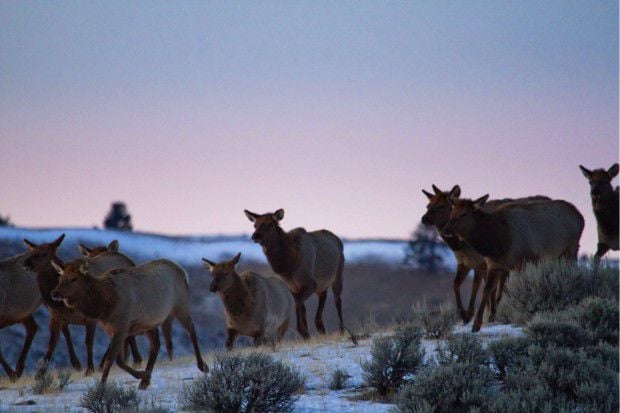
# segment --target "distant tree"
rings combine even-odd
[[[443,257],[440,252],[446,247],[435,228],[419,224],[413,233],[405,251],[405,257],[404,264],[408,266],[419,268],[428,272],[434,273],[445,268]]]
[[[107,214],[104,221],[104,229],[111,229],[129,231],[133,230],[131,219],[131,215],[127,213],[127,208],[124,202],[115,202],[111,204],[110,210]]]
[[[6,217],[0,215],[0,227],[12,227],[13,225],[11,221],[10,220],[10,216],[7,215]]]

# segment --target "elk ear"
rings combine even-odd
[[[619,165],[620,164],[616,163],[611,167],[609,168],[607,172],[610,178],[611,179],[613,179],[617,174],[618,176],[619,169]]]
[[[487,194],[476,200],[474,202],[474,206],[476,209],[480,208],[485,204],[489,197],[489,194]]]
[[[425,196],[430,200],[433,198],[433,194],[432,194],[428,192],[423,189],[422,191]]]
[[[64,271],[63,267],[55,262],[53,261],[52,260],[51,264],[54,269],[59,275],[63,275]]]
[[[449,198],[451,198],[455,199],[459,198],[461,194],[461,190],[459,185],[455,185],[451,190],[449,194]]]
[[[34,243],[26,239],[23,240],[23,241],[27,248],[31,251],[38,246]]]
[[[205,258],[202,258],[202,262],[203,261],[206,268],[211,272],[212,272],[216,264],[214,262],[210,261]]]
[[[588,170],[588,169],[581,165],[579,165],[579,167],[581,170],[584,176],[588,179],[590,179],[592,171]]]
[[[279,209],[274,213],[273,214],[273,219],[277,222],[278,222],[284,218],[284,211],[283,209]]]
[[[232,264],[235,265],[239,262],[241,256],[241,252],[239,252],[231,261]]]
[[[83,244],[79,244],[78,247],[79,250],[82,255],[87,257],[90,254],[91,250],[92,249],[90,249],[84,245]]]
[[[107,250],[111,252],[118,252],[119,246],[119,242],[118,240],[114,240],[108,245]]]
[[[436,186],[433,184],[432,183],[432,188],[436,195],[437,194],[441,194],[442,191]]]
[[[64,233],[51,243],[57,248],[58,248],[64,239],[65,238],[65,234]]]
[[[84,260],[81,264],[79,268],[79,272],[84,275],[86,275],[88,271],[89,267],[89,264],[87,260]]]
[[[244,210],[244,212],[246,216],[251,222],[255,222],[257,217],[260,215],[253,213],[248,210]]]

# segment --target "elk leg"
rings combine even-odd
[[[501,270],[493,269],[489,269],[487,274],[487,278],[481,302],[479,306],[478,312],[472,328],[472,332],[478,332],[482,325],[485,307],[491,303],[492,295],[494,292],[498,277],[501,276]]]
[[[464,323],[467,324],[475,314],[475,304],[477,295],[481,282],[485,278],[486,274],[486,267],[479,268],[474,269],[474,276],[468,308],[466,315],[467,321],[464,320]]]
[[[299,333],[305,340],[309,340],[309,336],[306,318],[306,311],[305,306],[303,301],[296,298],[295,301],[296,308],[297,325],[297,329]]]
[[[332,289],[334,297],[335,305],[339,319],[339,325],[340,333],[344,335],[345,329],[343,320],[342,309],[342,303],[341,296],[343,289],[343,279],[344,259],[342,256],[340,262],[338,269],[335,280],[332,285]]]
[[[116,331],[112,337],[108,349],[107,354],[104,356],[103,371],[101,379],[102,384],[106,382],[109,374],[109,372],[115,359],[117,360],[122,358],[122,354],[120,354],[121,357],[117,357],[123,349],[123,344],[126,337],[126,333]]]
[[[143,360],[140,354],[137,344],[136,335],[127,337],[126,342],[129,346],[131,350],[133,361],[134,366],[139,366],[142,362]]]
[[[232,350],[236,338],[238,333],[235,329],[227,329],[227,339],[225,344],[226,348],[228,351]]]
[[[602,258],[610,249],[610,248],[607,244],[603,243],[598,243],[597,246],[597,250],[594,257],[594,267],[597,272],[599,265]]]
[[[18,376],[5,359],[2,353],[1,348],[0,350],[0,364],[4,369],[11,381],[16,381],[18,378]]]
[[[499,305],[503,296],[503,292],[505,287],[505,284],[509,276],[509,272],[504,272],[501,277],[499,281],[499,284],[497,294],[497,305]]]
[[[90,375],[95,372],[93,357],[93,350],[94,340],[96,328],[96,323],[90,323],[85,325],[85,343],[87,351],[87,368],[85,373],[85,377]]]
[[[49,327],[50,333],[46,355],[45,355],[43,360],[43,364],[38,370],[36,375],[39,376],[45,373],[47,369],[48,364],[52,357],[60,334],[61,326],[53,317],[49,323]]]
[[[159,328],[155,328],[148,331],[147,334],[150,344],[149,356],[145,372],[145,376],[139,385],[139,389],[146,389],[150,384],[150,380],[153,369],[159,352],[160,347]]]
[[[197,364],[198,369],[203,372],[208,372],[208,367],[202,358],[200,348],[195,330],[195,328],[190,316],[187,312],[181,315],[177,315],[177,319],[188,333],[191,339],[194,348]]]
[[[71,336],[70,329],[66,323],[62,328],[63,335],[64,335],[70,359],[72,366],[75,370],[81,370],[81,364],[77,355],[74,348]]]
[[[470,270],[470,268],[462,264],[458,264],[456,273],[455,278],[453,282],[453,288],[456,300],[457,308],[460,316],[465,324],[467,324],[469,320],[466,312],[463,306],[461,298],[460,289],[463,282]]]
[[[99,368],[101,370],[103,370],[106,359],[109,356],[111,343],[109,343],[108,347],[107,347],[105,352],[100,361]]]
[[[164,337],[165,344],[169,360],[173,360],[173,354],[172,331],[172,327],[173,317],[168,317],[162,324],[161,329],[162,327],[162,333]]]
[[[33,340],[38,329],[38,326],[33,316],[31,315],[22,321],[26,331],[26,335],[23,347],[18,360],[15,371],[16,376],[19,377],[22,375],[24,368],[27,355],[31,346]]]
[[[280,326],[278,329],[277,336],[277,341],[281,341],[288,329],[289,321],[288,317]]]
[[[319,301],[315,318],[315,324],[317,331],[321,334],[326,334],[325,326],[322,320],[322,315],[327,296],[327,290],[317,293]]]

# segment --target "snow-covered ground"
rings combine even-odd
[[[333,336],[308,342],[283,343],[276,352],[266,349],[259,350],[268,352],[277,358],[298,368],[306,380],[305,390],[295,405],[295,412],[388,412],[393,406],[389,404],[359,400],[355,397],[365,389],[360,362],[370,358],[371,339],[360,341],[359,346],[354,346],[345,337]],[[84,378],[76,373],[71,384],[63,391],[57,394],[33,395],[31,389],[32,377],[27,377],[14,384],[0,380],[0,411],[8,410],[38,412],[44,411],[51,412],[56,411],[79,412],[84,411],[79,405],[81,397],[88,385],[94,383],[99,377],[99,373],[92,378]],[[145,407],[160,407],[172,410],[180,409],[177,397],[183,386],[201,375],[195,366],[195,360],[189,356],[171,362],[160,360],[154,369],[151,386],[147,390],[139,392]],[[507,335],[522,335],[521,328],[504,325],[489,325],[483,327],[479,334],[485,342]],[[351,376],[346,389],[338,391],[329,390],[329,383],[332,373],[337,369],[343,369]],[[139,382],[115,366],[110,379],[126,385],[137,387]],[[428,358],[432,355],[438,344],[438,340],[423,340],[423,345]],[[455,327],[455,333],[469,331],[470,326]],[[34,401],[33,405],[16,407],[15,403]],[[212,366],[213,354],[206,357],[208,362]]]
[[[73,228],[33,229],[0,227],[0,241],[19,243],[25,238],[36,243],[50,242],[63,233],[67,234],[63,245],[70,246],[77,256],[77,242],[90,246],[106,245],[116,238],[120,242],[121,250],[129,256],[145,260],[160,258],[167,258],[184,265],[199,265],[202,257],[207,257],[212,260],[227,259],[241,251],[244,260],[266,262],[262,249],[245,235],[235,236],[167,236],[155,234]],[[376,260],[400,266],[404,259],[407,241],[401,240],[344,240],[345,257],[348,262],[361,262],[367,260]],[[456,264],[453,254],[446,249],[442,251],[445,265],[452,269]]]

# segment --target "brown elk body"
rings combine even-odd
[[[453,287],[458,311],[464,323],[468,323],[474,315],[476,298],[479,287],[483,279],[486,279],[486,264],[484,257],[457,235],[447,233],[442,229],[448,222],[452,208],[450,201],[458,199],[461,193],[460,187],[456,185],[449,191],[442,191],[432,184],[433,193],[422,190],[429,200],[426,213],[422,216],[422,223],[429,226],[434,226],[442,239],[454,253],[457,263],[457,267]],[[483,210],[490,212],[502,205],[511,202],[532,202],[551,199],[544,196],[533,196],[524,198],[493,200],[484,203]],[[460,290],[462,284],[468,274],[473,268],[474,276],[469,304],[467,310],[463,307]],[[491,299],[496,300],[495,305],[501,300],[505,276],[499,282],[497,293],[492,295]]]
[[[14,371],[3,356],[0,346],[0,363],[11,380],[16,380],[22,374],[30,347],[38,329],[33,314],[41,304],[42,300],[37,281],[36,274],[26,271],[22,266],[29,254],[25,253],[0,261],[0,329],[15,324],[20,323],[25,326],[26,334],[23,347]]]
[[[473,331],[478,331],[482,324],[485,306],[490,304],[492,314],[495,310],[491,296],[499,280],[511,271],[521,268],[528,262],[533,262],[564,257],[576,261],[579,247],[579,242],[584,226],[584,218],[572,204],[559,200],[524,203],[508,203],[500,206],[490,213],[482,209],[489,195],[476,200],[460,199],[454,201],[449,222],[444,228],[445,232],[458,235],[484,257],[487,267],[487,278],[481,303],[473,327]]]
[[[95,277],[89,274],[88,262],[82,258],[63,265],[54,266],[60,275],[59,284],[52,293],[55,300],[60,300],[69,307],[77,309],[88,317],[99,320],[111,339],[109,353],[105,361],[101,381],[106,382],[111,367],[115,359],[120,367],[135,377],[141,379],[140,388],[144,390],[150,383],[150,378],[160,347],[158,326],[176,318],[187,331],[193,344],[198,368],[202,371],[208,370],[202,358],[189,307],[189,288],[186,270],[169,260],[155,260],[139,266],[108,271],[100,277]],[[145,371],[138,371],[126,365],[123,355],[123,344],[127,336],[145,333],[150,341],[150,351]]]
[[[215,263],[203,258],[205,265],[213,276],[209,291],[219,294],[224,304],[226,317],[227,335],[226,348],[231,350],[238,335],[245,335],[253,338],[256,346],[267,342],[274,344],[282,339],[288,328],[290,315],[293,308],[294,300],[285,283],[280,279],[276,277],[263,276],[249,271],[238,274],[235,269],[240,257],[240,253],[230,261],[221,263]]]
[[[121,268],[135,267],[135,263],[127,256],[119,252],[119,244],[117,240],[113,240],[109,245],[90,248],[82,244],[79,244],[79,250],[88,261],[89,273],[96,277],[102,276],[106,271]],[[139,365],[142,361],[138,348],[135,336],[131,336],[126,339],[125,355],[127,355],[127,346],[129,346],[133,355],[134,364]],[[171,334],[171,322],[162,325],[162,329],[169,359],[173,358]],[[109,348],[100,362],[100,368],[102,368],[109,350]]]
[[[280,209],[273,213],[259,215],[246,210],[244,211],[249,220],[254,223],[255,231],[252,236],[252,240],[260,244],[274,272],[280,275],[294,297],[298,331],[303,338],[309,338],[308,324],[306,318],[306,310],[304,302],[313,294],[317,294],[319,300],[315,321],[315,325],[319,333],[324,334],[325,328],[322,319],[322,315],[327,295],[327,290],[331,285],[339,319],[340,331],[344,332],[344,326],[342,312],[342,301],[344,258],[342,241],[330,231],[324,230],[309,232],[302,228],[297,228],[287,232],[280,227],[279,223],[284,216],[284,210]]]
[[[597,222],[598,243],[595,258],[597,263],[610,249],[616,251],[619,249],[619,189],[617,185],[614,191],[610,182],[618,175],[619,169],[619,164],[617,163],[607,170],[602,169],[590,170],[580,165],[580,169],[589,182],[591,189],[590,193],[593,209]]]

